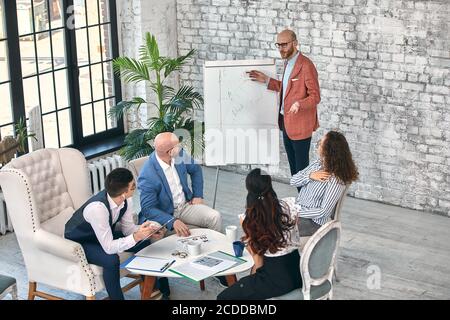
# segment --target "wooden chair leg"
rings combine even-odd
[[[34,300],[36,296],[37,297],[38,297],[49,300],[63,300],[62,298],[52,295],[42,292],[37,291],[37,283],[35,282],[29,282],[29,289],[28,296],[28,300]]]
[[[14,284],[12,288],[11,296],[13,300],[18,300],[17,284]]]
[[[333,274],[334,278],[336,283],[337,281],[337,283],[341,281],[340,280],[338,277],[337,272],[337,263],[335,263],[333,270]]]
[[[235,274],[231,274],[233,275],[227,275],[226,278],[228,286],[230,287],[235,283],[237,282],[237,278]]]
[[[28,300],[34,300],[35,296],[36,296],[36,292],[37,284],[36,282],[29,282],[29,289],[28,296]]]
[[[201,291],[205,291],[205,282],[206,281],[202,280],[200,282],[200,287]]]

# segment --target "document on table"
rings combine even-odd
[[[123,268],[137,270],[141,271],[162,272],[166,271],[168,267],[170,267],[175,260],[166,259],[160,258],[148,257],[134,256],[126,261],[120,266]]]
[[[228,259],[216,253],[212,253],[198,258],[194,260],[169,269],[172,272],[187,278],[195,281],[199,281],[207,278],[217,273],[221,272],[239,264],[240,263],[232,259]],[[243,259],[241,263],[246,262]]]

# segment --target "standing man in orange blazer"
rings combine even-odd
[[[277,80],[269,77],[260,71],[253,70],[248,73],[251,80],[260,82],[266,84],[269,90],[280,92],[280,96],[278,120],[280,130],[283,132],[283,139],[289,163],[292,176],[309,165],[309,152],[312,133],[319,127],[317,111],[317,106],[320,101],[320,90],[318,80],[318,74],[312,61],[300,53],[297,48],[298,44],[296,34],[290,30],[284,30],[277,35],[277,41],[275,44],[279,51],[282,58],[285,59],[285,65],[282,80]]]

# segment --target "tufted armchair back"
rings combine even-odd
[[[149,156],[145,156],[134,160],[131,160],[128,164],[128,169],[132,172],[135,179],[137,181],[138,178],[141,170],[145,163],[149,158]]]
[[[82,153],[77,150],[69,148],[59,149],[42,149],[22,156],[12,161],[0,170],[0,183],[6,202],[11,219],[27,270],[30,287],[30,297],[38,296],[46,298],[50,296],[36,290],[36,283],[42,283],[55,288],[71,291],[91,298],[105,287],[102,276],[103,268],[88,263],[83,250],[80,244],[64,238],[64,231],[66,223],[77,209],[87,201],[91,195],[90,178],[85,158]],[[121,253],[120,257],[122,262],[129,257],[130,253]],[[128,271],[121,271],[121,276],[126,275]]]
[[[44,149],[18,158],[11,162],[10,167],[21,170],[29,179],[31,191],[34,197],[37,210],[37,214],[40,224],[54,217],[69,207],[73,207],[73,203],[70,195],[68,191],[66,183],[61,166],[60,158],[57,150]]]
[[[67,148],[60,149],[41,149],[12,160],[8,165],[4,167],[4,170],[16,170],[21,173],[26,177],[27,194],[16,194],[16,201],[25,201],[30,200],[33,208],[30,219],[36,219],[33,222],[35,228],[63,212],[70,214],[79,207],[90,197],[89,176],[84,156],[78,150]],[[17,197],[24,197],[22,200]]]

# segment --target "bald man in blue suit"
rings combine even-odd
[[[202,168],[180,147],[180,143],[176,135],[169,132],[165,132],[158,135],[155,139],[155,150],[144,165],[138,178],[138,188],[140,193],[141,211],[139,215],[139,221],[151,220],[164,224],[168,222],[167,226],[168,230],[173,230],[180,236],[190,236],[189,228],[186,224],[215,230],[221,232],[221,217],[219,212],[203,204],[203,179]],[[192,191],[189,187],[187,176],[189,173],[192,183]]]

